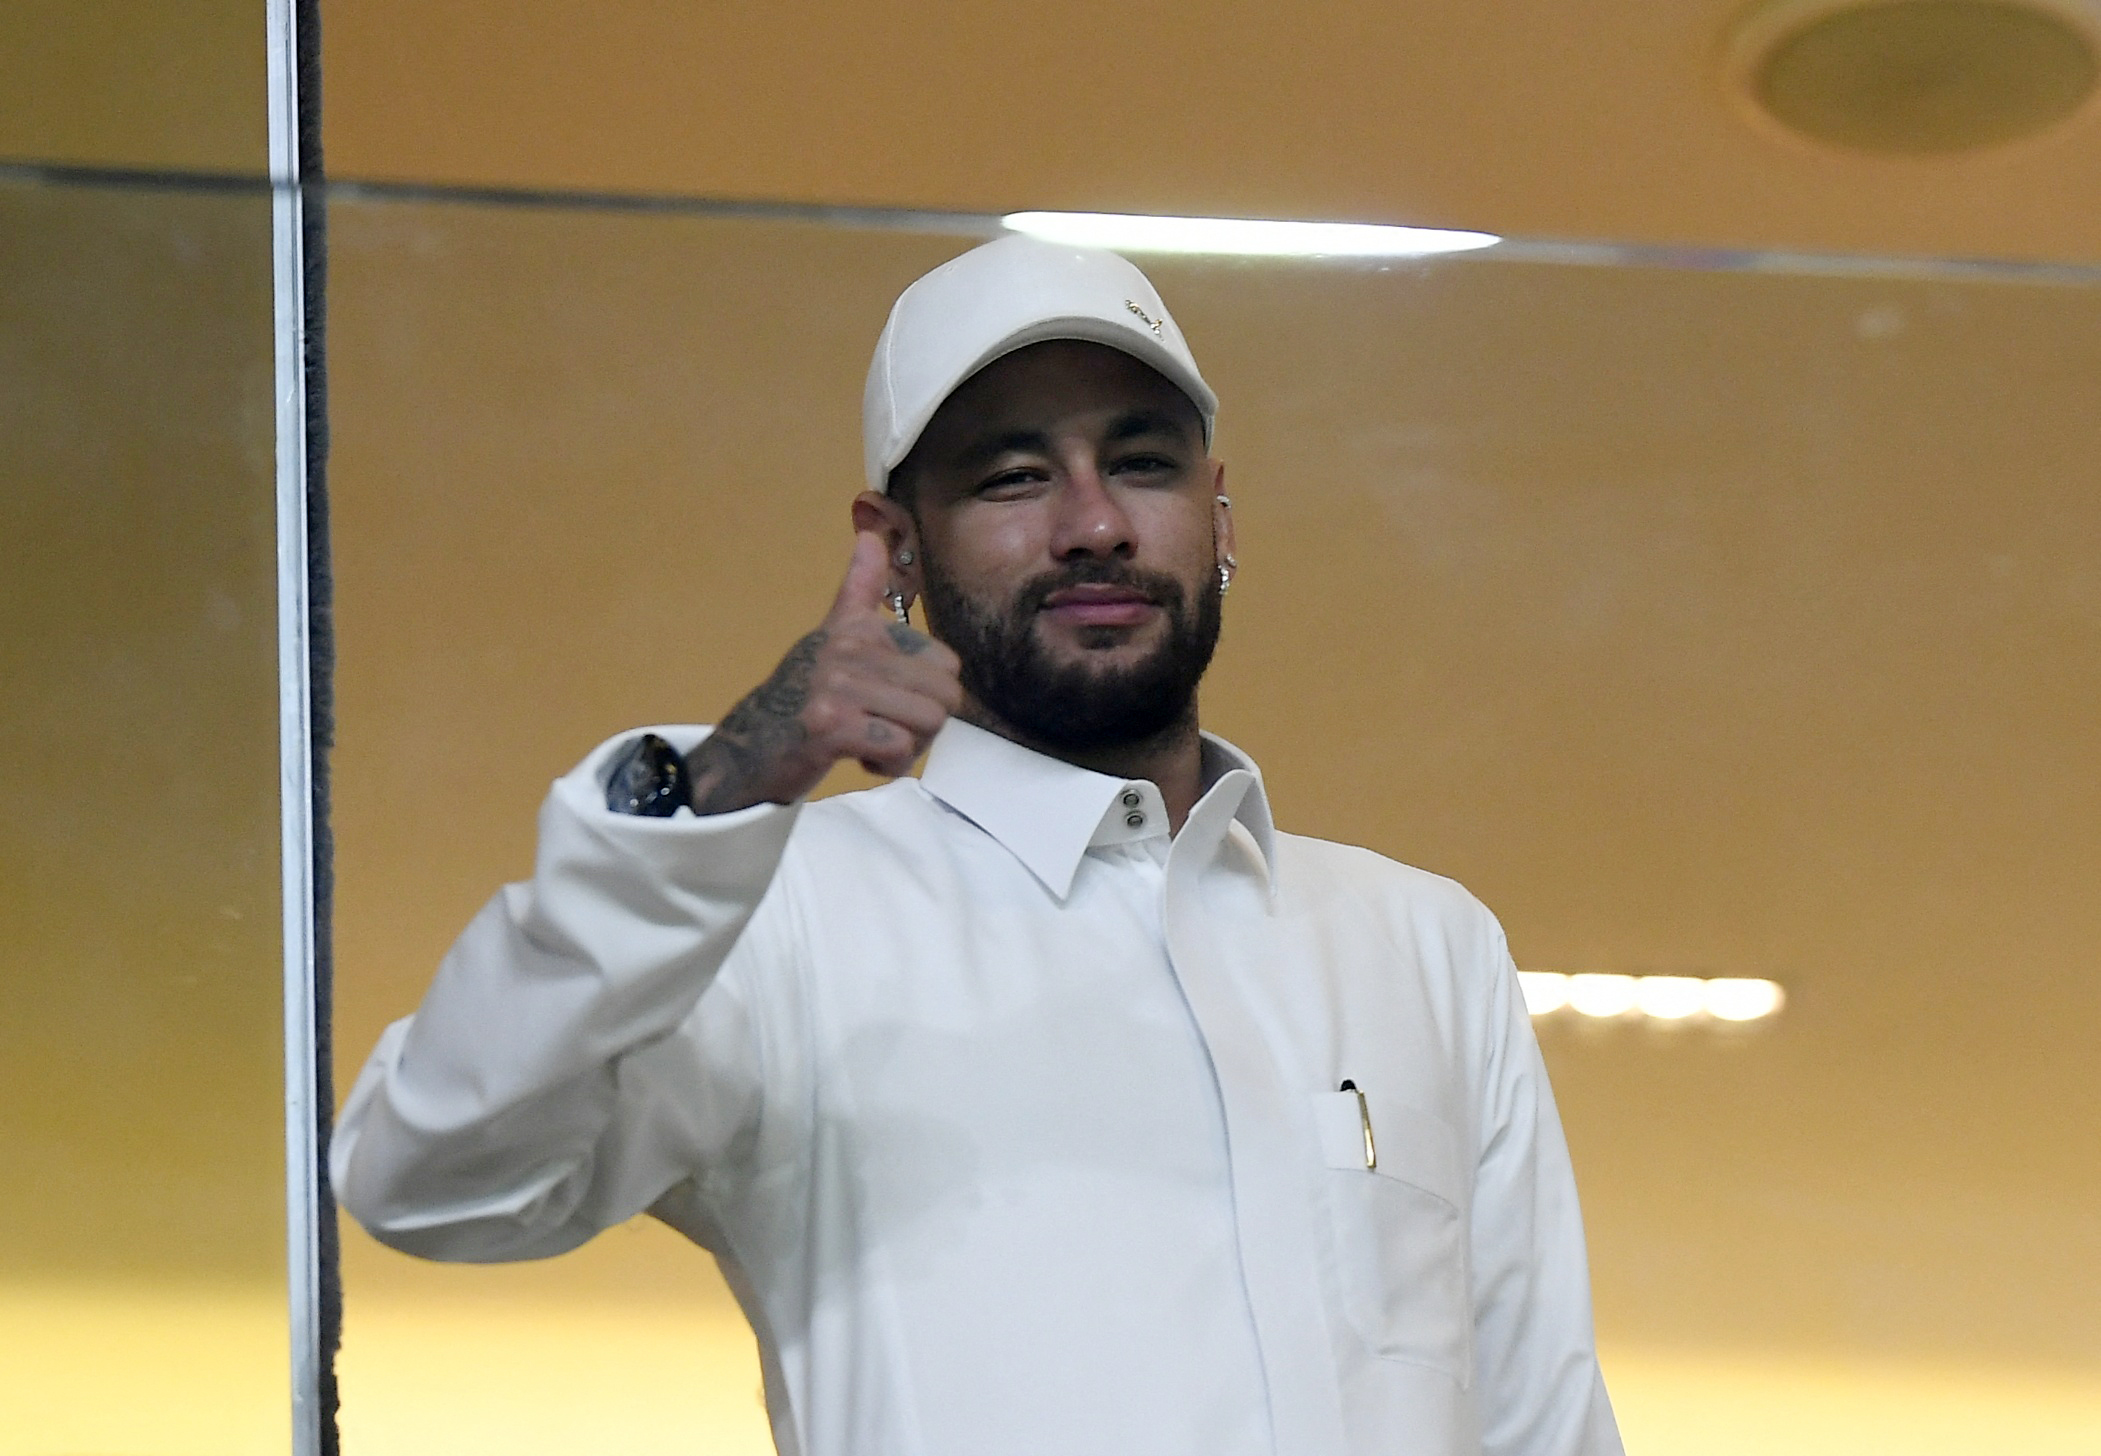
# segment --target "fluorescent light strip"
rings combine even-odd
[[[1776,1014],[1785,1003],[1785,992],[1775,981],[1737,977],[1641,976],[1601,973],[1520,972],[1520,982],[1529,1013],[1537,1018],[1565,1010],[1596,1019],[1626,1018],[1677,1021],[1701,1017],[1730,1022],[1754,1021]]]
[[[1289,257],[1415,257],[1485,248],[1502,240],[1489,233],[1371,224],[1032,211],[1009,214],[1001,220],[1007,229],[1052,241],[1130,252]]]

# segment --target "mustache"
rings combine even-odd
[[[1179,611],[1185,595],[1179,582],[1163,574],[1139,570],[1123,562],[1085,557],[1034,578],[1016,595],[1013,609],[1016,616],[1026,620],[1045,607],[1049,597],[1059,591],[1079,585],[1101,585],[1121,587],[1142,593],[1156,605]]]

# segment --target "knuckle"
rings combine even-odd
[[[803,715],[805,728],[813,736],[827,739],[837,736],[846,725],[844,711],[836,701],[829,697],[815,697],[807,706]]]

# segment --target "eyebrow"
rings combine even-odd
[[[961,456],[961,463],[973,466],[1009,452],[1048,453],[1049,437],[1041,431],[1018,429],[1003,432],[974,441]]]
[[[1129,412],[1117,418],[1105,433],[1105,439],[1111,442],[1121,442],[1153,434],[1165,434],[1181,438],[1185,433],[1183,423],[1170,411],[1158,409],[1142,409]]]
[[[1183,424],[1172,411],[1146,408],[1129,411],[1113,420],[1103,436],[1107,443],[1120,443],[1157,433],[1182,438],[1186,432]],[[1048,453],[1049,436],[1038,430],[1016,429],[989,436],[973,443],[960,457],[959,463],[971,467],[1009,452]]]

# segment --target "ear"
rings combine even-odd
[[[1214,541],[1215,560],[1224,561],[1226,557],[1236,554],[1235,534],[1232,510],[1227,498],[1226,483],[1226,468],[1224,462],[1214,459],[1207,459],[1212,478]]]
[[[910,602],[919,595],[922,581],[920,561],[922,553],[916,523],[908,511],[885,495],[865,489],[855,497],[850,511],[855,532],[875,534],[883,540],[892,586]],[[900,566],[900,555],[909,552],[908,562]]]

